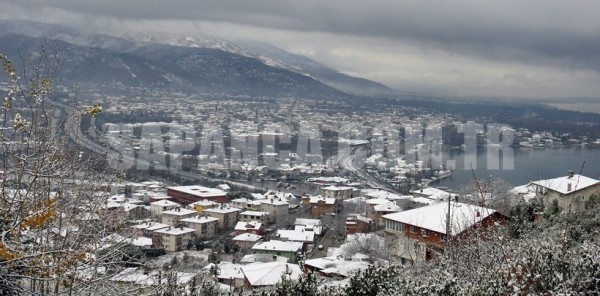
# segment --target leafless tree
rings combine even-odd
[[[460,189],[460,196],[463,202],[471,203],[480,206],[494,209],[504,214],[509,214],[511,207],[515,204],[514,196],[510,193],[512,186],[503,180],[490,176],[486,179],[482,179],[477,177],[473,170],[473,182]]]
[[[112,178],[113,174],[104,171],[103,161],[84,151],[84,147],[74,144],[69,136],[75,135],[81,118],[95,116],[102,110],[99,105],[87,107],[59,104],[55,90],[57,84],[60,56],[51,52],[45,43],[38,52],[19,57],[23,68],[18,69],[10,58],[0,52],[0,62],[8,83],[0,89],[3,99],[0,140],[0,289],[8,294],[70,295],[79,294],[123,294],[108,280],[124,262],[133,262],[126,240],[117,241],[106,239],[110,234],[122,232],[124,217],[119,211],[110,211],[105,208],[109,185],[117,181]]]

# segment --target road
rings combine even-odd
[[[78,145],[90,150],[95,153],[106,156],[111,155],[123,155],[121,162],[127,164],[136,165],[140,168],[149,168],[151,161],[140,159],[128,154],[124,154],[99,143],[84,134],[81,130],[81,126],[82,114],[73,108],[59,103],[54,103],[58,106],[64,109],[68,114],[65,126],[65,130],[71,139]],[[212,182],[216,182],[225,183],[231,186],[257,192],[266,192],[265,188],[251,185],[245,183],[237,182],[225,179],[213,178],[198,173],[179,170],[169,170],[170,173],[186,178],[197,180],[206,180]],[[95,129],[90,129],[90,132],[94,135],[96,134]]]
[[[126,164],[136,164],[140,168],[148,168],[150,165],[150,161],[137,158],[134,156],[121,153],[123,151],[117,151],[99,143],[86,135],[81,130],[81,124],[82,116],[80,112],[71,107],[58,103],[54,103],[58,106],[64,109],[68,114],[67,119],[66,130],[72,140],[78,145],[86,148],[100,155],[112,155],[119,154],[123,155],[122,161]],[[337,160],[338,164],[344,169],[351,171],[366,182],[370,187],[390,190],[394,190],[393,186],[379,180],[373,176],[362,170],[362,165],[359,164],[363,157],[357,157],[364,154],[361,148],[356,148],[353,154],[347,155],[338,155]],[[232,181],[227,179],[211,178],[207,176],[193,172],[177,170],[170,170],[171,173],[181,177],[199,180],[201,179],[213,182],[222,182],[239,188],[243,188],[248,190],[264,192],[265,188],[255,186],[244,183]],[[94,128],[90,128],[89,133],[93,136],[98,136]],[[295,108],[297,102],[295,102],[291,109]]]
[[[361,153],[358,155],[355,153],[350,155],[343,155],[338,158],[338,163],[342,169],[351,171],[366,182],[370,187],[374,188],[390,190],[394,190],[393,186],[379,180],[373,176],[362,170],[362,165],[359,164],[361,160],[359,157]]]

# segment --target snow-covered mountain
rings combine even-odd
[[[72,62],[63,68],[71,69],[72,73],[86,72],[78,68],[95,66],[108,72],[95,71],[94,82],[111,80],[125,79],[125,85],[139,85],[199,88],[205,91],[225,91],[237,94],[260,95],[298,95],[317,96],[321,94],[338,96],[347,93],[353,95],[378,95],[391,93],[390,89],[381,84],[364,79],[352,77],[338,72],[306,57],[292,54],[270,44],[246,40],[233,42],[216,37],[206,35],[184,36],[162,33],[127,33],[117,36],[111,36],[92,33],[85,33],[69,27],[22,21],[0,21],[0,35],[5,41],[0,46],[0,50],[16,41],[32,46],[27,38],[56,41],[73,55],[66,60]],[[72,78],[80,79],[91,76],[86,74]],[[135,73],[135,69],[143,69],[144,73]],[[112,55],[111,59],[105,56],[101,57],[94,55]],[[85,58],[77,54],[85,52]],[[79,61],[79,65],[74,65],[72,61]],[[259,87],[265,88],[263,93]]]

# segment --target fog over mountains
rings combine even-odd
[[[0,50],[18,62],[20,54],[37,52],[44,42],[49,42],[52,50],[60,50],[62,57],[60,76],[64,84],[92,85],[106,87],[129,87],[164,88],[214,94],[260,96],[341,97],[357,95],[365,96],[389,94],[393,91],[384,85],[368,80],[345,75],[305,57],[289,53],[270,44],[246,40],[232,42],[213,37],[201,36],[178,36],[162,34],[125,34],[117,37],[83,32],[67,27],[23,21],[0,21]]]

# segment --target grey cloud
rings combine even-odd
[[[486,1],[464,0],[449,1],[347,0],[309,0],[297,1],[263,0],[252,1],[246,0],[209,1],[187,0],[163,1],[158,0],[100,1],[60,0],[47,1],[39,0],[0,1],[0,6],[13,8],[22,18],[58,21],[72,17],[69,21],[90,24],[90,18],[101,19],[96,24],[107,22],[135,22],[142,24],[159,21],[174,26],[199,22],[212,22],[214,27],[221,23],[234,28],[240,28],[242,32],[260,32],[265,33],[279,31],[279,40],[285,39],[288,44],[295,43],[292,39],[321,33],[345,37],[329,40],[316,50],[327,50],[328,46],[356,46],[348,42],[336,44],[337,40],[352,38],[371,41],[375,39],[386,40],[387,44],[401,44],[423,51],[422,57],[439,56],[439,52],[446,52],[451,59],[455,55],[462,58],[462,63],[490,62],[487,65],[503,63],[511,71],[517,72],[521,70],[539,72],[548,67],[556,70],[551,78],[571,79],[572,84],[585,77],[592,81],[586,93],[594,93],[597,75],[600,71],[600,20],[596,15],[600,8],[600,2],[589,1],[583,2],[544,0],[522,1]],[[316,52],[314,57],[354,72],[351,64],[339,57],[328,57],[324,52]],[[571,71],[595,71],[593,75],[583,75],[560,76]],[[513,64],[530,65],[519,69],[512,69]],[[10,17],[12,12],[0,12],[0,17]],[[281,37],[281,32],[290,32],[289,36]],[[265,36],[247,36],[266,40]],[[199,24],[197,30],[203,30],[203,26]],[[394,48],[385,50],[393,53]],[[453,77],[464,76],[455,73]],[[415,83],[422,82],[415,77]],[[383,47],[380,43],[373,47]],[[468,72],[462,69],[467,77]]]
[[[224,22],[268,28],[296,31],[311,31],[360,36],[376,36],[424,46],[440,48],[454,53],[535,64],[550,64],[562,67],[587,68],[600,70],[600,61],[597,54],[600,50],[600,20],[594,12],[600,11],[600,3],[593,2],[521,1],[442,1],[438,2],[383,0],[368,1],[348,0],[317,1],[313,0],[297,1],[266,0],[260,1],[237,0],[215,1],[180,0],[176,1],[142,0],[118,1],[114,0],[100,1],[58,0],[50,1],[22,0],[19,5],[31,10],[46,6],[76,12],[105,17],[142,20],[171,19]]]

